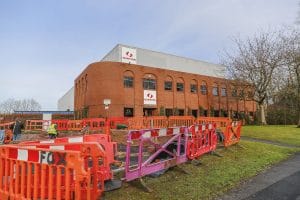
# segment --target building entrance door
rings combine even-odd
[[[146,116],[153,116],[156,110],[156,108],[143,108],[143,115]]]

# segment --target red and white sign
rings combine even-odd
[[[144,104],[147,105],[156,105],[156,91],[150,90],[144,90]]]
[[[124,47],[122,47],[122,57],[121,61],[124,63],[136,64],[137,63],[136,56],[136,49]]]

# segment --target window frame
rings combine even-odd
[[[133,88],[134,86],[134,77],[130,76],[123,76],[123,84],[124,88]],[[131,85],[127,83],[130,83],[130,81],[131,81],[131,84]],[[130,80],[128,79],[132,79]]]
[[[179,92],[184,92],[184,83],[180,82],[177,82],[176,85],[176,91]],[[179,90],[181,87],[178,86],[181,85],[182,85],[182,90]]]
[[[164,84],[164,90],[167,91],[172,91],[173,89],[173,82],[171,81],[165,81]],[[170,87],[170,88],[165,87],[168,86],[165,84],[171,84]]]
[[[227,91],[226,87],[222,87],[221,90],[221,95],[222,97],[226,97],[227,95]]]
[[[144,78],[143,81],[143,89],[146,90],[156,90],[156,79],[146,78]]]
[[[207,95],[208,94],[207,85],[205,84],[201,84],[200,86],[200,90],[202,95]]]
[[[213,86],[212,91],[213,96],[219,96],[219,91],[218,86]]]
[[[190,84],[190,92],[194,94],[197,94],[198,93],[197,88],[197,84]],[[192,88],[193,87],[195,88]]]

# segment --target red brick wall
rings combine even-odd
[[[256,110],[254,101],[238,101],[231,96],[231,91],[228,85],[229,81],[224,79],[169,70],[115,62],[97,62],[89,65],[75,80],[75,111],[80,111],[84,108],[88,108],[88,117],[111,116],[123,116],[123,111],[124,107],[130,107],[134,108],[134,116],[143,116],[143,107],[148,107],[143,105],[143,78],[147,73],[156,78],[157,104],[156,106],[158,114],[161,106],[165,108],[174,108],[185,109],[186,115],[188,108],[197,110],[201,106],[205,109],[212,107],[216,110],[224,109],[225,110],[252,112]],[[134,84],[133,88],[124,88],[123,83],[123,78],[124,74],[133,74],[134,78]],[[164,91],[164,83],[168,76],[173,80],[173,91]],[[179,79],[184,81],[184,92],[176,92],[176,83]],[[203,81],[207,82],[207,87],[208,95],[202,95],[200,91],[200,86]],[[104,109],[103,99],[111,99],[112,104],[110,106],[108,112]],[[213,84],[217,84],[219,88],[219,96],[212,96],[212,90]],[[196,82],[198,92],[195,94],[190,92],[190,83]],[[226,97],[221,97],[221,85],[226,85],[227,93]]]

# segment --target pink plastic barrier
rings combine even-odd
[[[172,128],[151,129],[147,129],[135,131],[129,131],[128,136],[126,153],[125,176],[126,181],[130,181],[171,167],[182,163],[187,161],[186,152],[188,132],[188,127],[170,127]]]

